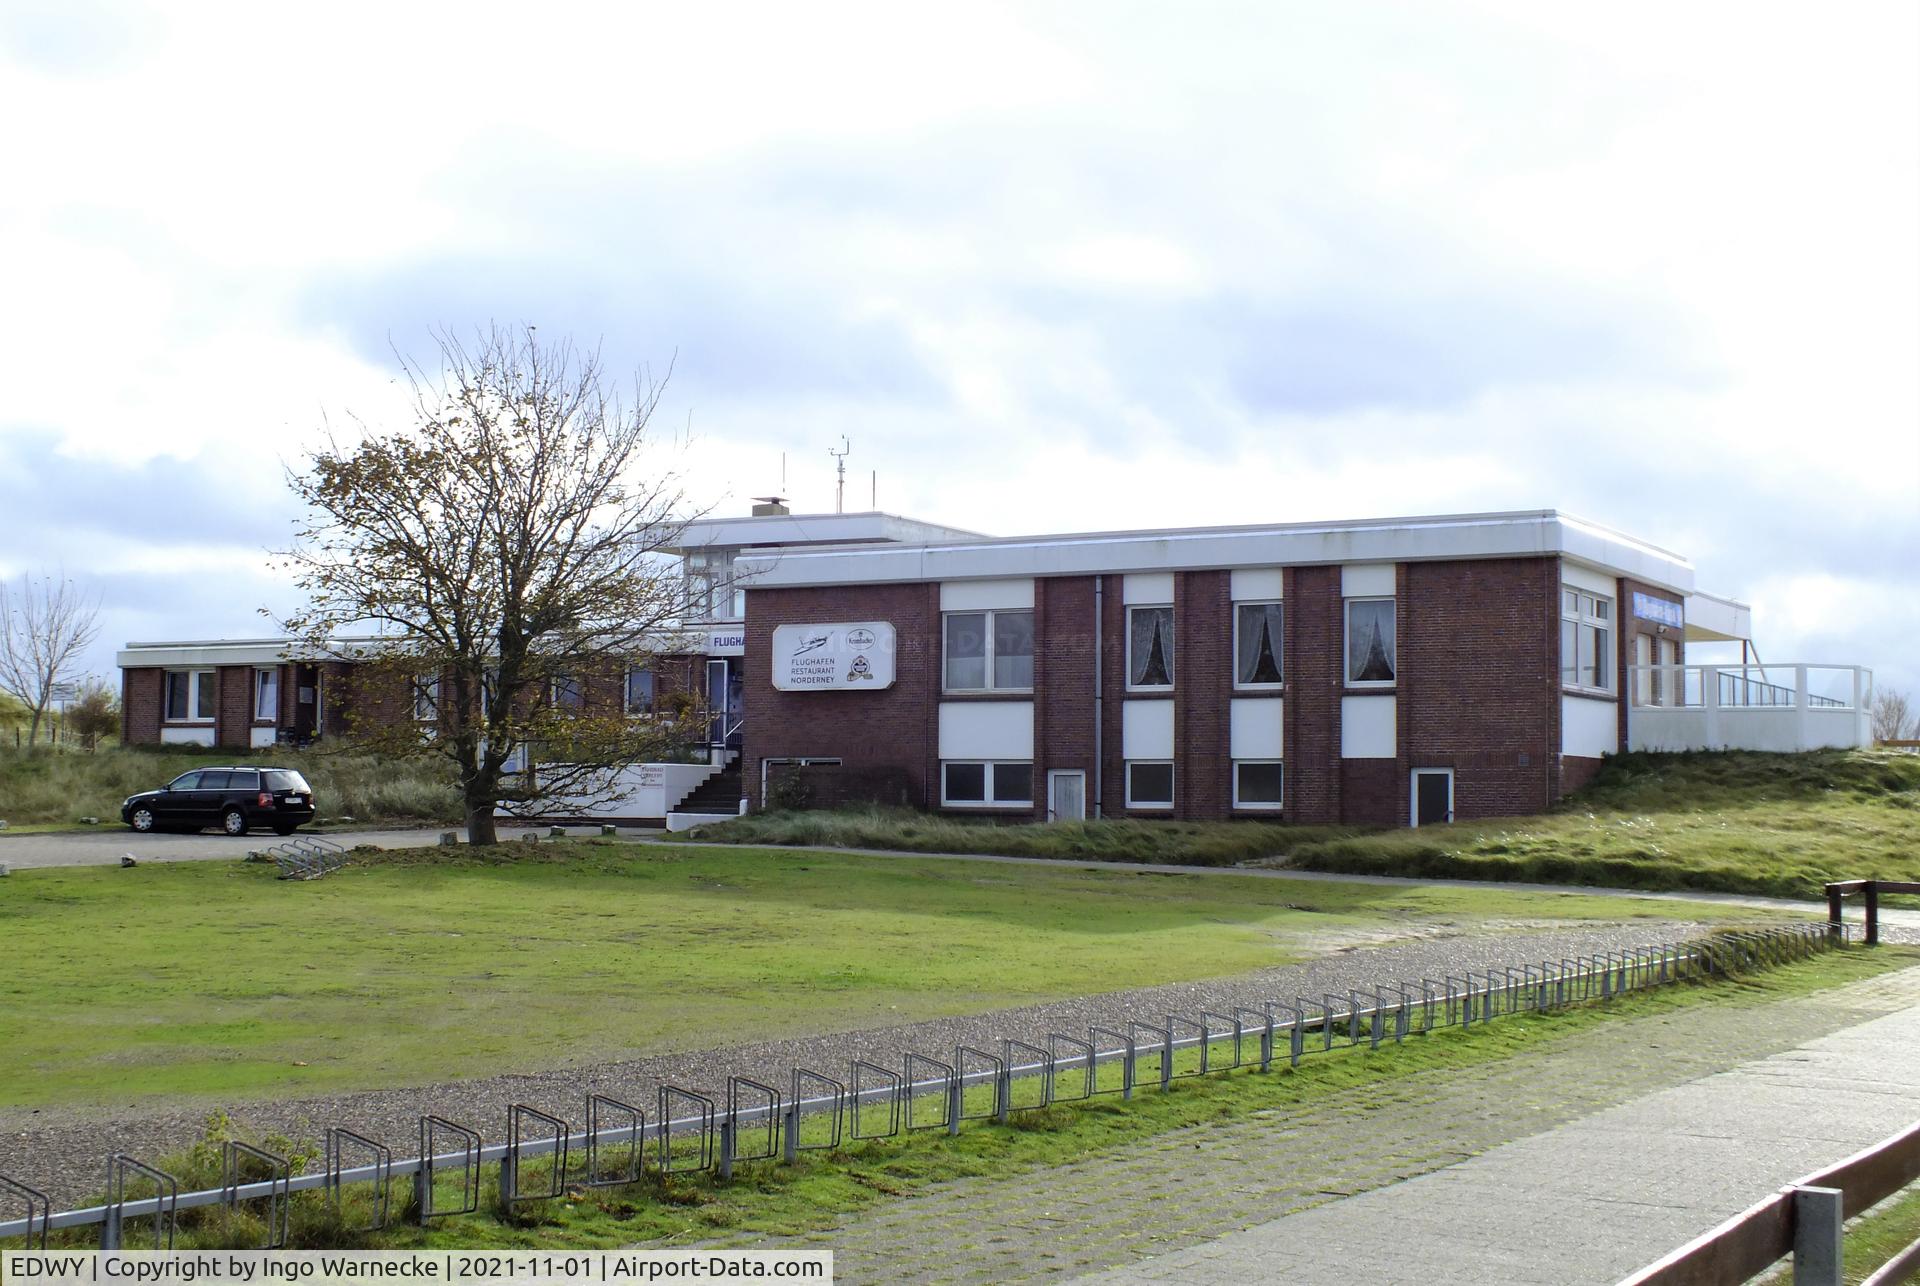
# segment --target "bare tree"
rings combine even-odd
[[[1912,715],[1909,699],[1905,693],[1893,688],[1882,688],[1876,692],[1870,708],[1871,729],[1874,741],[1885,742],[1920,737],[1920,719]]]
[[[0,582],[0,687],[17,698],[30,710],[28,745],[32,745],[52,703],[55,686],[74,673],[82,655],[98,636],[99,597],[85,593],[63,574],[22,574],[15,590]]]
[[[669,752],[682,730],[662,721],[628,718],[619,702],[582,700],[596,680],[604,689],[659,649],[678,616],[680,585],[664,552],[681,534],[684,497],[673,472],[651,472],[649,423],[665,385],[642,371],[626,399],[610,388],[597,353],[540,341],[533,331],[492,328],[468,348],[451,335],[439,336],[439,372],[402,359],[414,395],[409,424],[344,445],[332,437],[289,482],[314,515],[284,559],[310,597],[309,609],[284,623],[311,654],[354,659],[354,740],[392,753],[442,755],[457,773],[470,843],[496,842],[495,808],[503,802],[537,813],[544,801],[606,791],[620,768]],[[341,636],[371,627],[383,633],[376,641],[342,645]]]

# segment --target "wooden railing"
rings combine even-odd
[[[1897,1135],[1792,1184],[1628,1278],[1619,1286],[1726,1286],[1746,1282],[1789,1254],[1794,1255],[1794,1286],[1841,1286],[1841,1225],[1845,1219],[1866,1210],[1920,1178],[1920,1122]],[[1869,1278],[1870,1286],[1890,1286],[1920,1270],[1920,1242],[1914,1243]]]
[[[1865,912],[1865,945],[1873,946],[1879,943],[1879,898],[1882,893],[1901,894],[1920,894],[1920,883],[1878,880],[1855,880],[1827,884],[1825,888],[1829,911],[1829,923],[1837,927],[1842,923],[1843,905],[1847,896],[1862,896]]]

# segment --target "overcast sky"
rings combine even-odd
[[[426,356],[432,328],[520,321],[601,345],[614,368],[676,364],[660,417],[696,436],[678,463],[700,501],[734,513],[781,483],[800,508],[832,510],[831,445],[851,439],[849,508],[880,507],[995,534],[1559,507],[1686,554],[1706,589],[1751,601],[1764,657],[1874,664],[1885,682],[1920,688],[1920,5],[1726,3],[1081,5],[788,5],[118,5],[79,0],[6,0],[0,22],[0,573],[60,565],[106,598],[98,673],[124,640],[256,636],[293,598],[263,567],[296,518],[281,478],[327,415],[394,420],[394,349]]]

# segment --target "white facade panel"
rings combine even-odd
[[[205,725],[187,726],[163,726],[160,735],[161,742],[169,744],[189,744],[202,745],[212,747],[215,743],[215,727],[210,723]]]
[[[991,702],[942,702],[939,711],[939,757],[943,760],[999,760],[1028,761],[1034,759],[1034,733],[1033,704],[1029,701]]]
[[[1010,578],[1002,580],[949,581],[941,584],[941,608],[944,612],[1001,609],[1031,609],[1034,604],[1034,582],[1032,578]]]
[[[1616,702],[1569,695],[1562,695],[1562,752],[1568,756],[1595,757],[1618,753],[1618,706]]]
[[[1169,573],[1128,573],[1123,578],[1123,600],[1125,604],[1171,604],[1174,600],[1174,575]]]
[[[1374,696],[1342,696],[1341,721],[1342,757],[1352,759],[1395,758],[1397,751],[1397,698],[1392,695]]]
[[[254,727],[251,731],[250,743],[253,749],[269,749],[277,745],[277,729],[273,727]]]
[[[1170,700],[1128,700],[1123,703],[1123,758],[1130,760],[1165,760],[1174,758],[1174,702]]]
[[[1280,699],[1237,698],[1230,701],[1230,757],[1234,759],[1283,759],[1284,701]]]
[[[1368,564],[1347,564],[1342,567],[1342,597],[1393,597],[1397,591],[1396,565],[1391,563],[1372,563]]]
[[[1281,568],[1247,568],[1233,570],[1230,574],[1230,594],[1233,601],[1265,601],[1278,600],[1283,597],[1284,574]]]
[[[1563,584],[1610,598],[1616,597],[1618,592],[1617,580],[1612,574],[1568,559],[1561,559],[1561,576]]]

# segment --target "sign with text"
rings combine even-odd
[[[744,627],[733,627],[724,629],[715,629],[708,632],[706,654],[710,656],[744,656],[745,646],[745,634]]]
[[[1678,628],[1684,626],[1684,609],[1682,604],[1641,592],[1635,591],[1632,595],[1632,610],[1635,617],[1653,622]]]
[[[863,622],[783,625],[775,628],[772,641],[772,680],[776,689],[784,691],[841,690],[878,690],[892,686],[895,679],[895,630],[889,622]]]

